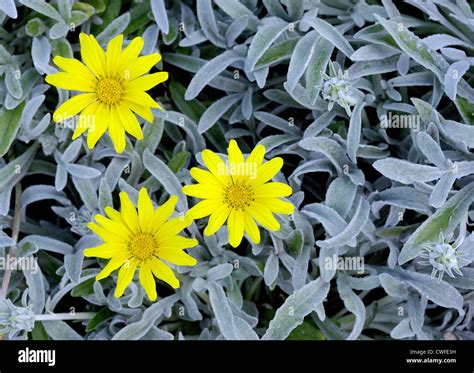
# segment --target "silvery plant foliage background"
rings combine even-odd
[[[5,338],[56,339],[156,339],[160,340],[289,339],[474,339],[474,239],[470,232],[473,218],[474,176],[474,12],[468,0],[175,0],[132,1],[112,0],[1,0],[0,5],[0,258],[16,245],[17,257],[35,258],[39,269],[13,271],[7,299],[0,300],[0,325]],[[294,215],[279,217],[282,228],[279,232],[262,232],[262,243],[254,246],[245,240],[237,250],[230,247],[225,228],[210,238],[203,235],[205,220],[196,221],[189,231],[201,243],[189,253],[199,260],[198,266],[177,268],[182,288],[175,290],[158,283],[158,302],[150,303],[136,279],[121,299],[113,298],[116,277],[97,282],[98,260],[84,258],[83,249],[101,243],[85,224],[115,202],[121,190],[136,198],[140,186],[146,186],[159,204],[175,193],[182,201],[178,208],[183,213],[196,202],[182,195],[181,185],[193,183],[188,169],[200,163],[199,153],[206,148],[225,154],[229,139],[236,139],[245,153],[259,143],[266,145],[267,157],[282,156],[286,163],[279,178],[293,186]],[[45,84],[44,75],[55,72],[52,56],[79,56],[78,32],[93,33],[102,45],[121,32],[127,41],[138,35],[145,39],[144,55],[158,51],[164,58],[157,67],[170,73],[170,80],[151,92],[165,108],[165,112],[155,111],[155,123],[144,124],[145,140],[128,144],[125,153],[118,155],[106,135],[91,152],[81,138],[71,142],[72,129],[54,124],[50,114],[70,94]],[[15,205],[21,216],[19,237],[11,237]],[[21,183],[21,198],[14,197]]]

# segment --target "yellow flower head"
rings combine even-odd
[[[105,53],[93,36],[80,33],[81,54],[83,63],[75,59],[56,56],[52,61],[64,71],[47,75],[46,82],[61,89],[86,92],[75,96],[63,103],[54,113],[53,120],[57,122],[62,122],[80,113],[73,136],[74,140],[88,129],[87,144],[92,149],[107,129],[117,152],[121,153],[125,148],[126,142],[125,131],[139,140],[143,139],[143,134],[135,113],[149,122],[153,122],[153,116],[151,108],[161,108],[145,91],[168,79],[168,72],[159,72],[151,74],[146,74],[153,66],[161,60],[161,56],[157,53],[145,56],[139,56],[144,43],[141,37],[134,38],[124,50],[122,50],[123,38],[121,34],[112,39],[108,45]]]
[[[173,196],[161,206],[155,210],[145,188],[142,188],[139,193],[138,204],[138,212],[126,193],[120,192],[121,212],[107,206],[105,212],[107,217],[100,215],[95,216],[96,223],[89,223],[88,227],[98,235],[104,242],[101,246],[84,250],[84,256],[111,259],[95,279],[100,280],[107,277],[114,271],[120,267],[115,295],[117,298],[121,296],[134,277],[135,271],[139,267],[139,279],[150,300],[154,301],[157,297],[155,281],[153,275],[167,283],[174,288],[179,288],[180,284],[173,272],[162,260],[176,265],[193,266],[198,262],[183,250],[197,245],[197,240],[183,237],[177,234],[192,223],[191,219],[182,216],[169,219],[174,212],[178,197]]]
[[[205,199],[189,210],[188,214],[192,219],[196,219],[211,215],[204,233],[208,236],[214,234],[227,220],[229,243],[234,247],[239,246],[245,231],[252,242],[260,243],[260,233],[256,222],[268,230],[275,231],[280,230],[280,225],[272,213],[288,214],[293,212],[294,207],[290,202],[284,201],[281,198],[292,194],[292,188],[286,184],[278,182],[268,182],[279,172],[283,165],[282,158],[277,157],[263,164],[265,149],[263,145],[257,145],[245,161],[244,157],[235,140],[230,140],[228,152],[228,162],[226,163],[215,153],[207,149],[202,152],[202,158],[209,171],[198,168],[191,168],[191,174],[198,184],[183,186],[183,192],[189,196]]]

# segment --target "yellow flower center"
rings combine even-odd
[[[234,184],[230,184],[225,187],[223,194],[223,199],[225,204],[234,209],[244,209],[249,206],[254,199],[254,194],[253,190],[249,184],[243,183],[238,183]]]
[[[96,92],[98,100],[102,103],[107,104],[114,104],[120,101],[124,93],[124,89],[122,83],[118,80],[114,78],[105,78],[98,81],[96,88]]]
[[[132,256],[137,259],[142,260],[146,260],[151,258],[157,253],[158,247],[156,241],[152,235],[145,233],[140,233],[130,240],[128,248]]]

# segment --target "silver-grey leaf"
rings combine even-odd
[[[302,323],[304,318],[323,302],[327,295],[329,290],[329,284],[319,278],[312,281],[289,296],[276,312],[275,317],[271,320],[268,328],[262,339],[267,340],[282,340],[286,339],[293,329]]]

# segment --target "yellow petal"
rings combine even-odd
[[[154,116],[152,112],[149,107],[133,102],[124,98],[124,104],[135,113],[144,119],[151,123],[153,123],[154,119]]]
[[[87,130],[87,127],[83,127],[77,126],[73,134],[72,139],[73,140],[77,139],[77,138]]]
[[[122,52],[119,60],[119,64],[117,70],[119,73],[123,74],[123,79],[130,79],[130,72],[125,72],[125,70],[129,64],[137,58],[141,51],[144,45],[144,41],[142,37],[135,37]]]
[[[127,228],[128,230],[128,226],[126,226],[120,213],[120,212],[109,206],[106,206],[104,210],[106,214],[111,220],[124,224]]]
[[[132,112],[125,104],[121,104],[116,106],[118,111],[118,115],[121,123],[126,131],[133,136],[139,140],[143,140],[143,133],[139,123],[136,117]]]
[[[193,167],[192,169],[191,167],[190,173],[193,178],[200,183],[205,184],[209,184],[214,185],[220,187],[224,186],[224,184],[210,172],[206,170],[201,169],[197,167]]]
[[[232,139],[230,142],[228,149],[229,167],[234,183],[238,182],[249,175],[249,171],[245,165],[244,158],[242,153],[236,141]]]
[[[59,56],[54,56],[53,62],[59,67],[66,72],[84,78],[93,82],[96,82],[96,78],[93,74],[83,63],[76,59],[71,58],[67,58]]]
[[[119,195],[121,203],[121,211],[122,217],[125,222],[128,226],[132,232],[136,233],[140,231],[137,211],[135,207],[131,201],[129,197],[125,192],[121,192]]]
[[[108,243],[123,243],[124,241],[123,237],[95,223],[91,222],[87,224],[88,228],[98,235],[102,240]]]
[[[217,154],[210,150],[206,149],[202,151],[202,158],[204,163],[211,173],[225,185],[231,184],[232,180],[230,176],[230,173],[226,164]]]
[[[106,76],[105,63],[105,53],[92,35],[86,35],[84,32],[79,35],[81,50],[81,56],[83,61],[88,68],[93,72],[95,76],[99,78],[103,78]]]
[[[257,176],[254,180],[255,184],[264,184],[275,176],[281,169],[283,165],[283,159],[279,157],[276,157],[258,167],[257,170]]]
[[[110,115],[110,109],[105,105],[99,104],[93,116],[93,126],[89,129],[87,138],[87,142],[89,149],[93,149],[108,127]]]
[[[260,166],[262,164],[265,154],[266,150],[264,146],[262,144],[258,144],[252,151],[248,157],[247,156],[246,163],[249,164],[253,165],[256,167]]]
[[[78,137],[87,130],[95,126],[95,113],[100,106],[96,101],[85,108],[82,112],[77,122],[75,131],[72,137],[73,140]]]
[[[170,217],[173,213],[178,200],[178,198],[176,195],[172,195],[169,199],[154,212],[152,232],[156,232]]]
[[[108,259],[113,257],[127,254],[127,247],[125,243],[105,243],[93,248],[88,248],[84,250],[84,257],[94,257]]]
[[[159,260],[154,258],[148,263],[154,275],[159,279],[167,283],[175,289],[180,287],[180,284],[173,271],[169,267]]]
[[[113,257],[102,270],[96,277],[96,280],[100,280],[107,277],[114,271],[124,264],[130,257],[129,253]]]
[[[228,230],[229,242],[233,248],[238,247],[241,242],[243,237],[244,229],[244,223],[243,212],[240,210],[236,210],[232,209],[230,212],[227,224]]]
[[[207,236],[213,235],[215,233],[220,229],[227,219],[229,215],[230,211],[229,207],[223,204],[214,211],[211,215],[209,219],[208,224],[203,233]]]
[[[126,289],[133,279],[138,263],[137,261],[132,259],[126,262],[120,269],[118,275],[118,280],[115,292],[114,291],[114,296],[117,298],[121,297]]]
[[[190,209],[187,214],[193,219],[198,219],[209,215],[213,213],[222,203],[222,201],[218,199],[206,199],[202,201],[201,201]]]
[[[167,80],[168,78],[168,72],[158,72],[156,73],[144,75],[133,80],[125,83],[125,90],[137,90],[146,91]]]
[[[131,233],[129,229],[121,223],[111,220],[101,215],[96,215],[95,220],[103,227],[109,231],[123,239],[125,241],[129,240],[131,235]]]
[[[191,185],[185,185],[182,189],[183,193],[189,196],[200,198],[212,198],[210,197],[216,198],[220,197],[222,193],[222,189],[214,185],[206,184],[195,184]]]
[[[256,202],[265,206],[271,211],[275,213],[285,214],[289,214],[293,212],[294,210],[294,206],[292,203],[276,198],[257,198]]]
[[[125,95],[124,99],[125,99],[136,104],[145,106],[153,108],[158,108],[159,106],[152,98],[148,93],[135,89],[129,89],[125,91]]]
[[[146,261],[145,263],[141,264],[139,271],[139,279],[141,284],[148,296],[151,301],[155,301],[157,299],[156,284],[154,279],[152,273],[150,266]]]
[[[268,182],[270,183],[263,184],[256,186],[254,190],[256,198],[264,198],[271,197],[275,198],[288,196],[292,194],[292,189],[289,185],[279,182]]]
[[[119,63],[119,59],[121,55],[123,40],[123,33],[116,36],[108,43],[106,55],[106,64],[107,72],[108,76],[114,76],[117,72],[118,65]]]
[[[72,90],[86,92],[95,92],[96,87],[94,83],[91,81],[79,76],[64,72],[57,72],[59,73],[51,74],[46,76],[45,81],[49,84],[61,89],[68,90]]]
[[[138,213],[141,230],[143,232],[151,233],[152,232],[154,216],[154,208],[151,200],[147,192],[146,188],[141,188],[139,193],[138,204]]]
[[[197,260],[181,250],[170,247],[160,247],[159,250],[158,255],[161,259],[173,264],[183,266],[193,266],[197,264]]]
[[[228,151],[229,163],[230,165],[235,164],[239,164],[244,162],[244,158],[242,153],[237,143],[234,139],[231,139],[229,144]],[[230,168],[232,173],[232,165]]]
[[[73,134],[72,139],[73,140],[77,139],[80,135],[84,133],[88,128],[86,125],[77,125]],[[84,121],[81,121],[82,114],[81,117],[79,119],[78,123],[82,122]]]
[[[155,234],[156,240],[162,240],[166,237],[177,235],[179,233],[193,222],[189,217],[185,216],[179,216],[181,217],[176,217],[169,220],[159,228]]]
[[[178,236],[174,236],[166,237],[165,239],[161,240],[158,241],[160,247],[168,247],[183,250],[181,249],[186,249],[195,247],[198,243],[199,242],[195,239]]]
[[[139,57],[134,60],[127,66],[124,68],[129,70],[129,74],[130,80],[132,80],[146,73],[155,65],[161,60],[161,55],[157,53]]]
[[[74,116],[80,112],[85,108],[96,100],[96,95],[93,93],[86,93],[77,95],[66,101],[62,104],[56,110],[53,115],[53,120],[56,122],[60,122],[65,120]]]
[[[248,212],[244,212],[243,214],[244,220],[244,227],[245,231],[252,242],[259,245],[261,237],[260,236],[260,232],[258,227],[254,220]]]
[[[114,145],[115,150],[119,155],[123,152],[126,146],[126,138],[125,131],[118,117],[118,112],[116,109],[116,105],[110,109],[109,134],[111,139]]]
[[[280,225],[271,212],[268,208],[261,204],[254,202],[247,210],[258,223],[267,229],[271,231],[276,231],[280,229]]]

